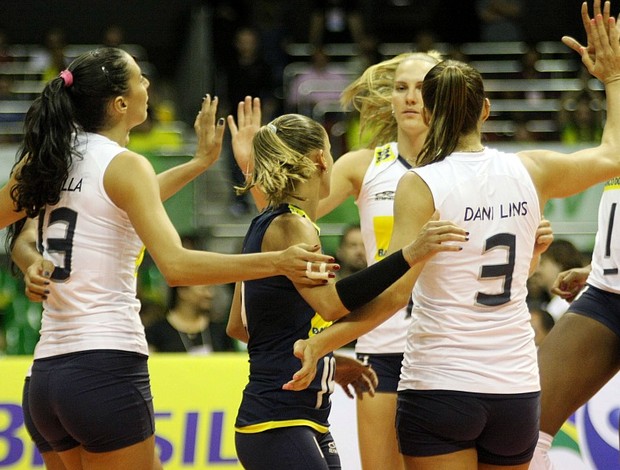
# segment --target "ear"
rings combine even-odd
[[[484,122],[489,118],[491,107],[490,100],[487,98],[485,98],[483,103],[483,107],[481,116],[482,122]]]
[[[120,113],[126,113],[127,109],[127,104],[123,96],[117,96],[113,101],[113,105],[114,110]]]
[[[322,149],[318,150],[317,160],[317,164],[321,170],[321,171],[325,171],[327,168],[327,162],[324,155],[324,151],[325,150]]]

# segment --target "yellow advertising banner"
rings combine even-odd
[[[204,357],[168,354],[158,354],[150,358],[149,365],[156,417],[156,440],[159,453],[166,470],[187,469],[242,469],[235,455],[234,438],[234,423],[243,388],[247,382],[248,370],[247,354],[241,353],[219,353]],[[21,395],[24,378],[31,363],[31,357],[2,357],[0,361],[0,470],[44,469],[43,463],[24,427],[21,406]]]

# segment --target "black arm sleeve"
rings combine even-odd
[[[372,265],[365,269],[338,281],[335,285],[337,292],[342,303],[349,311],[351,311],[365,304],[382,293],[386,289],[406,273],[411,268],[405,259],[401,249],[381,261]]]

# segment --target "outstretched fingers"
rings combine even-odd
[[[298,391],[306,389],[309,386],[316,375],[317,369],[316,359],[311,354],[306,340],[297,340],[294,345],[293,354],[302,361],[302,367],[293,375],[292,379],[281,387],[285,390],[294,391]]]

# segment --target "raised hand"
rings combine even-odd
[[[216,122],[216,117],[218,102],[217,96],[212,99],[208,93],[203,100],[201,108],[194,122],[194,128],[198,141],[194,159],[200,161],[203,166],[207,168],[217,161],[221,152],[222,145],[225,126],[225,120],[221,118]]]
[[[620,37],[615,18],[610,16],[610,5],[607,1],[601,14],[600,9],[600,0],[595,0],[594,5],[595,14],[593,19],[589,17],[586,3],[582,4],[582,18],[587,35],[588,45],[584,47],[571,37],[562,38],[564,43],[580,54],[583,63],[591,74],[606,84],[620,78]]]
[[[569,36],[565,36],[561,39],[566,45],[581,55],[583,48],[587,53],[593,62],[594,61],[595,55],[595,48],[592,39],[590,26],[591,19],[589,16],[587,2],[582,2],[581,12],[582,22],[586,33],[587,45],[583,46],[575,39]],[[602,14],[604,23],[607,24],[610,16],[610,1],[605,1]],[[600,0],[595,0],[593,6],[594,17],[601,15]]]
[[[237,115],[237,124],[231,114],[227,117],[232,139],[232,145],[234,157],[239,167],[247,178],[253,171],[252,148],[252,142],[261,125],[261,109],[260,98],[254,97],[246,96],[244,101],[238,104]]]

